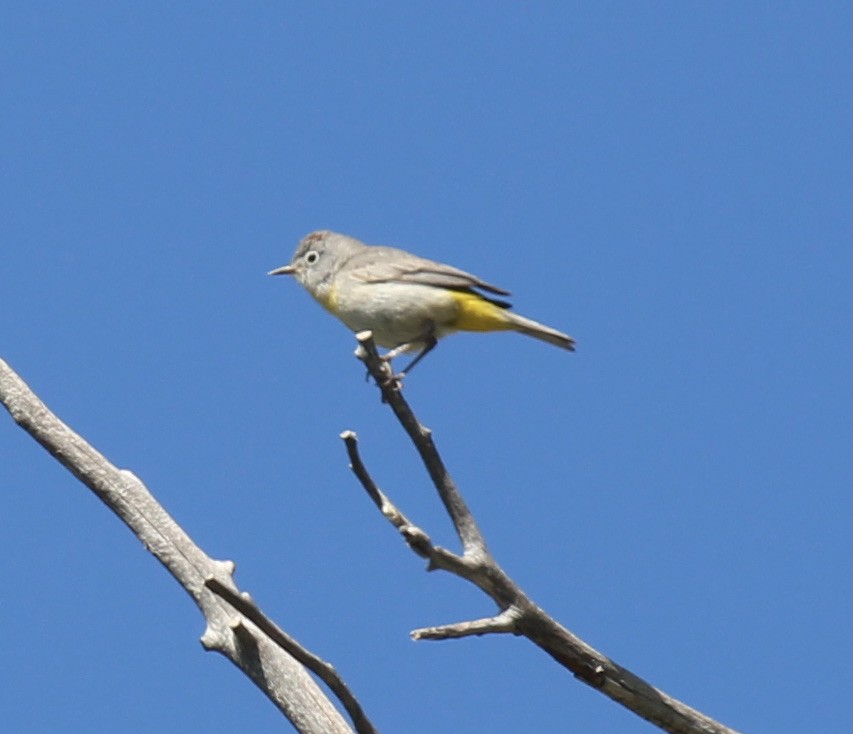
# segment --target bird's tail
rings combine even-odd
[[[575,343],[571,337],[554,329],[519,315],[509,310],[510,303],[489,298],[474,292],[462,290],[448,290],[457,305],[456,321],[452,324],[452,330],[487,332],[494,331],[514,330],[531,336],[573,352]]]
[[[575,340],[571,337],[550,327],[544,325],[510,311],[506,311],[502,314],[507,320],[513,330],[533,337],[570,351],[575,351]]]

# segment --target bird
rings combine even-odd
[[[268,275],[291,275],[328,311],[355,332],[370,330],[377,345],[391,350],[382,357],[389,362],[400,354],[416,352],[415,356],[395,378],[401,380],[434,349],[441,338],[455,332],[516,331],[569,351],[575,351],[575,340],[566,334],[511,311],[511,304],[503,299],[509,292],[455,267],[420,257],[403,249],[366,244],[353,237],[327,230],[310,232],[301,240],[289,264],[270,270]]]

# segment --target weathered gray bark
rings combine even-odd
[[[381,391],[383,402],[388,404],[415,446],[453,524],[462,547],[461,555],[434,545],[426,532],[412,523],[380,490],[368,472],[360,456],[355,432],[345,431],[342,435],[354,473],[377,507],[400,533],[413,551],[428,561],[428,570],[445,570],[471,582],[489,596],[498,608],[497,616],[416,630],[412,634],[413,638],[438,640],[497,633],[524,636],[569,670],[576,677],[662,729],[673,734],[736,734],[733,730],[673,698],[617,664],[571,633],[534,603],[497,563],[488,548],[474,518],[444,464],[432,439],[432,432],[420,424],[402,395],[401,388],[387,360],[379,356],[369,331],[356,336],[359,343],[356,355],[362,360]]]
[[[0,359],[0,400],[17,423],[102,500],[123,521],[187,592],[202,612],[207,626],[200,640],[205,648],[222,653],[243,671],[270,699],[302,734],[352,734],[352,729],[294,654],[313,657],[292,641],[290,652],[277,640],[211,590],[218,585],[241,597],[233,579],[234,562],[212,559],[203,552],[159,504],[141,481],[130,471],[117,468],[54,415],[4,361]],[[360,732],[373,732],[356,703],[351,712]],[[326,665],[325,674],[332,669]],[[339,680],[331,685],[344,684]]]

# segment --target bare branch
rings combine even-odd
[[[426,532],[412,524],[375,485],[358,454],[354,432],[342,433],[354,473],[379,507],[392,507],[395,514],[405,522],[395,525],[418,555],[429,559],[429,569],[443,569],[471,582],[492,598],[500,611],[496,617],[417,630],[411,634],[416,639],[443,639],[493,633],[510,633],[525,636],[578,678],[665,731],[675,734],[736,734],[736,732],[662,692],[608,658],[578,638],[538,607],[500,567],[490,553],[471,513],[438,454],[430,431],[419,423],[401,393],[401,385],[393,379],[390,368],[378,354],[369,331],[355,335],[359,344],[355,354],[365,365],[417,450],[457,531],[463,550],[462,556],[433,546]],[[418,538],[417,546],[411,542],[410,537]]]
[[[276,644],[320,678],[342,703],[359,734],[378,734],[376,730],[368,719],[354,695],[334,667],[308,650],[274,623],[257,605],[247,593],[239,593],[213,576],[205,580],[205,585],[214,593],[220,597],[253,623]]]
[[[410,523],[382,492],[373,480],[362,461],[358,451],[357,436],[355,432],[347,430],[340,434],[346,445],[351,464],[351,468],[379,510],[401,533]]]
[[[290,649],[268,633],[263,615],[241,615],[243,611],[232,601],[243,598],[233,579],[234,562],[212,559],[203,552],[161,506],[136,476],[115,466],[55,416],[4,361],[0,360],[0,400],[17,423],[102,500],[120,518],[188,593],[206,618],[206,628],[201,640],[204,648],[222,653],[244,672],[288,718],[296,730],[304,734],[351,734],[352,729]],[[359,733],[371,734],[375,731],[361,713]],[[223,601],[219,595],[228,597],[229,603]]]
[[[445,466],[432,441],[431,432],[418,422],[401,393],[399,382],[395,380],[389,362],[379,356],[371,332],[365,331],[355,335],[359,345],[355,355],[362,360],[382,392],[383,401],[388,403],[415,445],[449,515],[464,549],[471,552],[486,551],[485,542],[474,519]]]
[[[453,569],[460,575],[464,575],[466,562],[464,558],[433,544],[429,536],[420,528],[411,523],[406,517],[377,486],[367,470],[360,456],[356,433],[349,430],[339,434],[345,443],[350,460],[350,467],[380,511],[399,532],[413,551],[422,557],[429,560],[428,570],[439,568]]]
[[[495,634],[516,633],[516,621],[517,611],[511,608],[494,617],[414,630],[410,636],[415,640],[427,639],[438,640]]]

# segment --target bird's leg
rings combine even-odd
[[[390,350],[385,354],[380,357],[384,361],[391,362],[395,358],[401,354],[407,351],[412,347],[412,343],[405,343],[399,345],[393,349]]]
[[[434,349],[438,341],[434,335],[430,335],[424,339],[424,346],[414,359],[399,373],[394,376],[394,379],[399,381],[403,379],[428,353]],[[386,355],[386,358],[393,358],[391,355],[395,356],[406,349],[401,349],[401,347],[397,347]],[[405,347],[409,345],[401,345]]]
[[[428,353],[434,349],[437,344],[438,340],[435,334],[435,326],[431,323],[426,334],[419,339],[400,344],[387,352],[381,359],[390,365],[392,360],[401,354],[408,351],[418,344],[423,345],[419,352],[414,358],[401,372],[394,374],[392,368],[391,375],[386,384],[392,386],[398,390],[402,387],[402,380]]]

